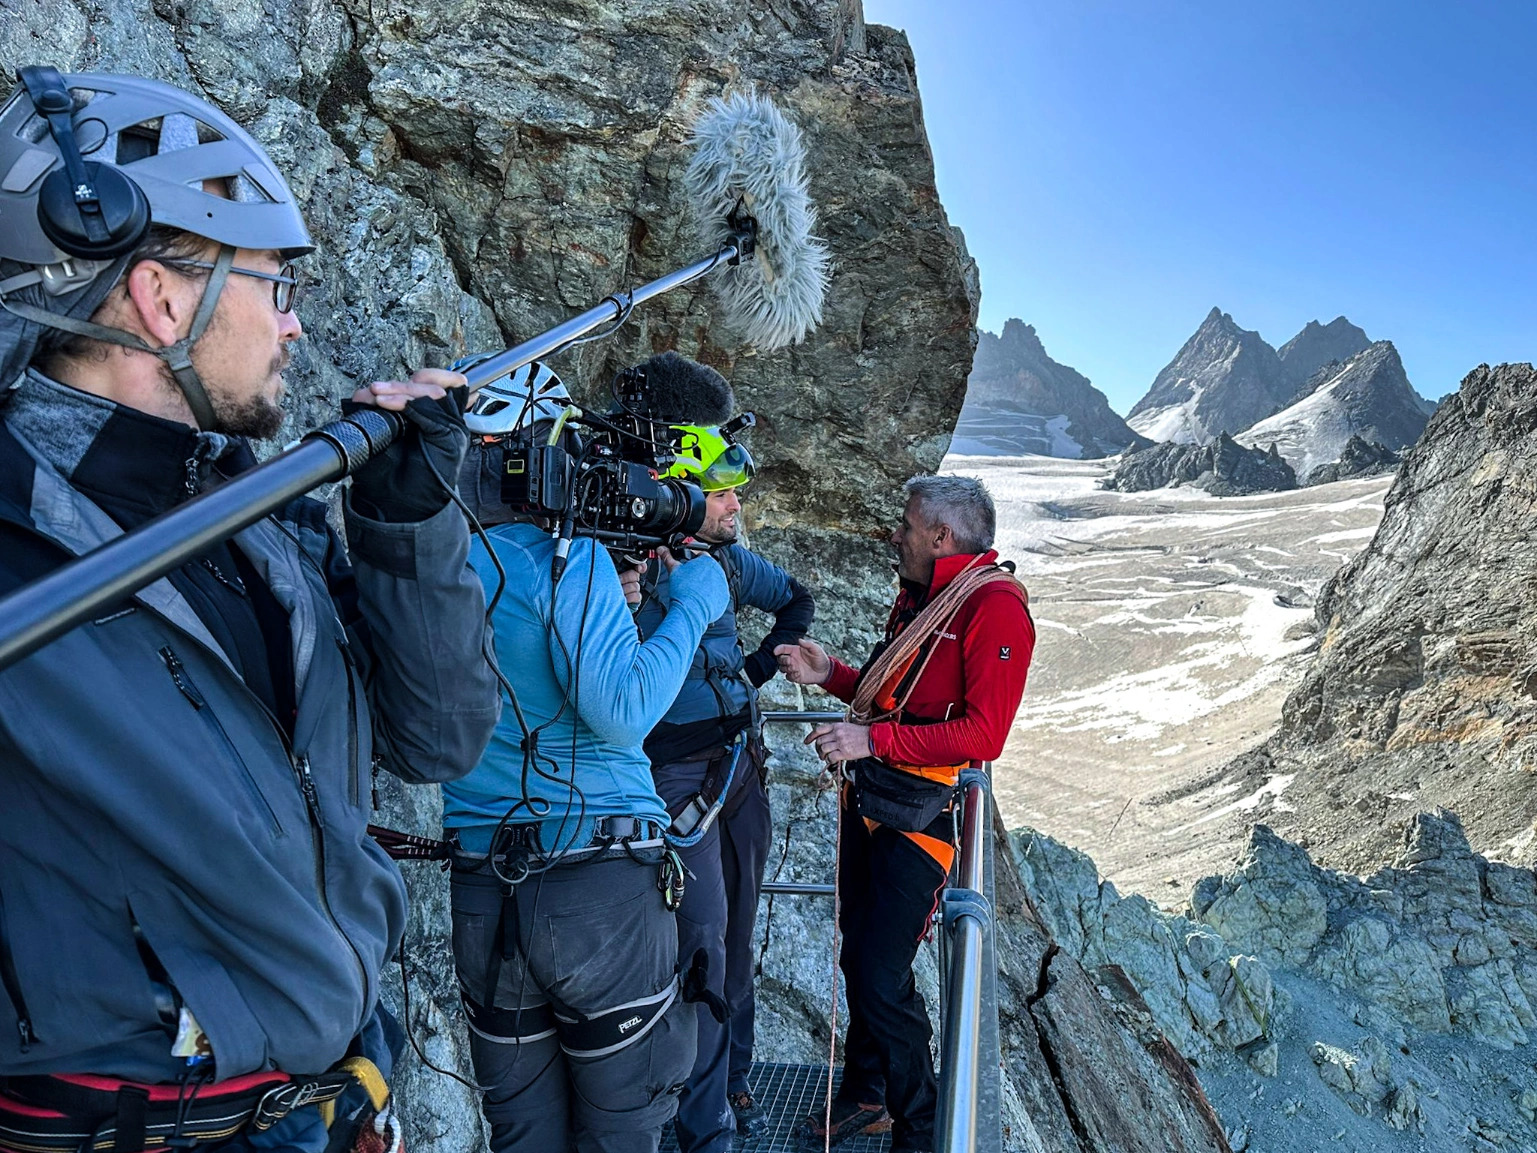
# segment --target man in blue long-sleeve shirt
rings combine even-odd
[[[670,559],[668,618],[642,644],[613,563],[590,539],[577,538],[558,584],[551,581],[552,536],[534,523],[505,523],[488,531],[507,578],[503,586],[483,546],[471,555],[490,597],[502,590],[491,618],[502,669],[517,693],[478,768],[444,790],[444,823],[459,845],[452,878],[453,947],[493,1151],[653,1153],[695,1057],[695,1006],[682,1001],[678,971],[678,929],[659,886],[668,813],[653,784],[642,741],[677,696],[704,631],[729,604],[723,568],[705,557],[681,565]]]

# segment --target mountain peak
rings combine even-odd
[[[1308,395],[1308,385],[1321,369],[1335,361],[1343,364],[1373,344],[1366,333],[1343,316],[1338,316],[1327,324],[1312,320],[1278,350],[1285,384],[1294,391],[1293,402]]]
[[[1016,318],[1007,319],[999,336],[980,331],[966,397],[952,440],[952,451],[993,455],[1036,454],[1077,458],[1099,458],[1141,441],[1110,408],[1107,399],[1080,373],[1051,359],[1033,327]]]
[[[1158,375],[1147,394],[1130,410],[1127,423],[1137,432],[1152,439],[1206,444],[1223,432],[1239,432],[1283,406],[1291,392],[1282,381],[1281,367],[1274,349],[1255,332],[1241,328],[1231,315],[1214,306],[1171,362]]]
[[[1431,407],[1413,390],[1393,342],[1384,340],[1371,343],[1351,357],[1321,366],[1305,383],[1297,401],[1238,436],[1241,443],[1256,445],[1278,440],[1282,454],[1303,478],[1342,459],[1353,435],[1398,451],[1414,443],[1425,427]]]
[[[1021,352],[1042,357],[1046,356],[1045,349],[1033,326],[1025,323],[1017,318],[1009,318],[1005,323],[998,339],[1004,348],[1010,350],[1017,349]]]

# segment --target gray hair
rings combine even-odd
[[[933,523],[949,526],[960,551],[968,553],[983,553],[993,547],[996,531],[996,514],[993,500],[984,484],[978,478],[957,476],[916,476],[905,482],[904,491],[909,498],[916,497],[921,500],[924,515]]]

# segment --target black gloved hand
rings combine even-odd
[[[417,397],[399,413],[407,422],[406,432],[384,452],[372,458],[352,476],[352,503],[358,514],[371,519],[395,523],[422,522],[441,511],[451,499],[443,484],[456,485],[471,437],[462,417],[468,393],[463,387],[448,390],[443,398]],[[348,399],[341,402],[344,416],[368,407]]]
[[[707,951],[701,948],[694,953],[690,967],[684,974],[681,985],[681,997],[684,1002],[703,1004],[719,1024],[725,1024],[730,1016],[730,1010],[723,998],[708,988],[709,960]]]

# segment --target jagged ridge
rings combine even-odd
[[[1230,315],[1214,307],[1194,334],[1155,379],[1148,393],[1127,414],[1130,427],[1152,441],[1205,444],[1223,433],[1236,434],[1278,410],[1292,398],[1277,353],[1256,332],[1241,329]]]
[[[1275,444],[1300,477],[1307,478],[1317,469],[1338,462],[1352,436],[1399,451],[1417,441],[1435,407],[1417,394],[1409,382],[1396,348],[1388,341],[1378,341],[1343,362],[1331,361],[1314,372],[1299,388],[1301,399],[1236,436],[1240,443],[1256,446]]]
[[[1276,815],[1277,826],[1307,835],[1333,859],[1357,864],[1378,857],[1386,847],[1382,821],[1410,805],[1442,804],[1459,812],[1477,849],[1528,862],[1534,856],[1532,813],[1537,810],[1537,784],[1528,768],[1537,752],[1537,540],[1531,529],[1537,480],[1537,372],[1528,363],[1475,369],[1441,406],[1403,462],[1385,501],[1384,517],[1371,543],[1325,586],[1317,608],[1322,652],[1284,706],[1281,729],[1271,741],[1231,766],[1236,780],[1295,775],[1287,797],[1297,812]]]
[[[1112,411],[1105,396],[1077,371],[1050,358],[1033,327],[1015,318],[1006,322],[1000,336],[981,331],[965,398],[951,445],[951,452],[996,455],[1038,454],[1093,460],[1147,444]]]
[[[1100,879],[1091,859],[1033,830],[1017,831],[1010,845],[1029,899],[1059,946],[1104,985],[1117,970],[1136,988],[1167,1038],[1197,1064],[1202,1083],[1220,1110],[1234,1149],[1285,1153],[1316,1148],[1321,1138],[1341,1133],[1347,1148],[1363,1151],[1396,1148],[1392,1131],[1412,1131],[1428,1153],[1463,1153],[1471,1135],[1525,1149],[1537,1141],[1537,1078],[1528,1055],[1537,1015],[1537,881],[1531,872],[1475,856],[1455,815],[1440,810],[1406,821],[1394,862],[1364,879],[1320,868],[1303,848],[1256,824],[1236,870],[1199,881],[1183,913],[1169,913]]]

